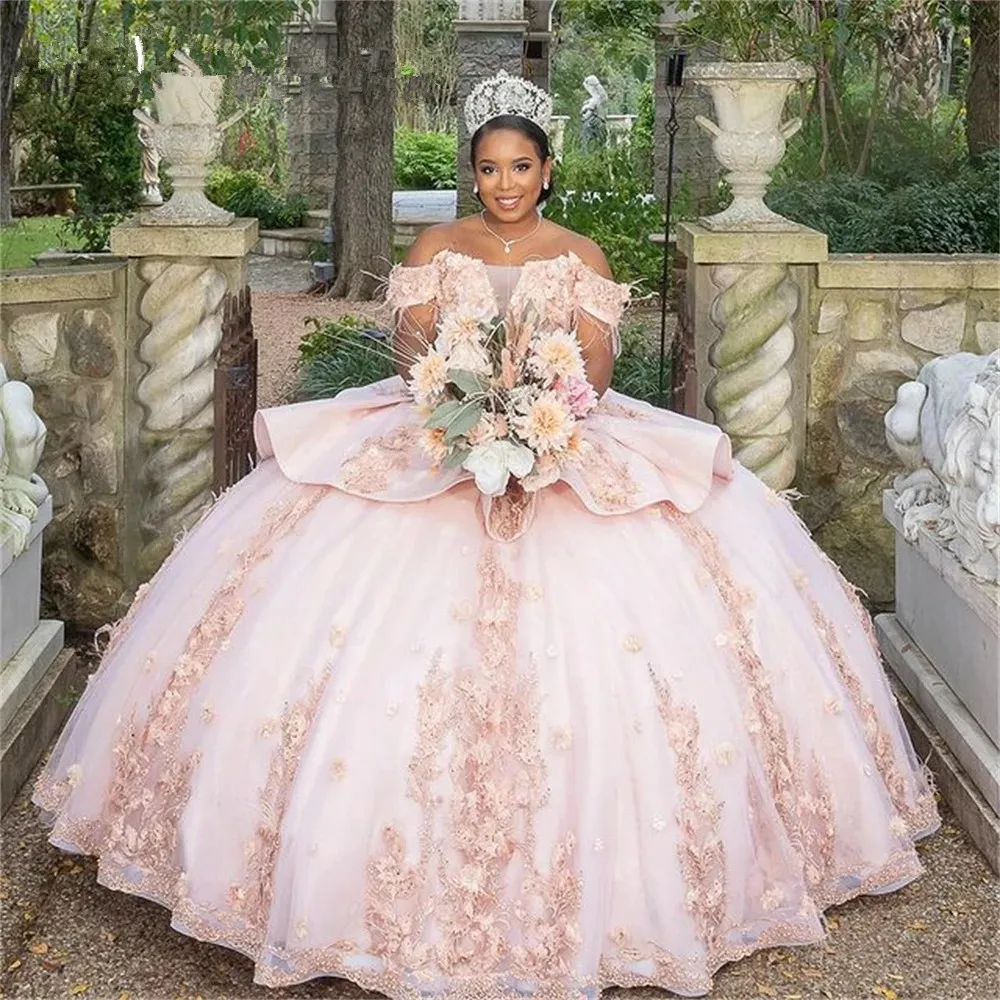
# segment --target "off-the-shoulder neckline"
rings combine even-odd
[[[396,265],[404,269],[416,269],[432,265],[439,257],[448,255],[472,261],[484,267],[492,267],[516,269],[522,269],[532,265],[549,263],[561,260],[565,258],[584,267],[596,277],[612,284],[619,284],[614,279],[610,279],[601,274],[583,260],[573,251],[569,250],[552,257],[533,258],[516,265],[493,264],[468,254],[448,248],[443,248],[433,254],[425,264],[417,265],[408,265],[402,264]]]

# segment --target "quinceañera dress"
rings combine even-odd
[[[397,377],[337,397],[262,411],[256,422],[261,464],[222,496],[135,599],[36,786],[35,801],[51,815],[54,845],[99,856],[101,883],[166,904],[179,931],[250,955],[258,982],[278,986],[325,975],[346,977],[393,997],[593,996],[606,985],[658,985],[685,995],[705,994],[719,965],[762,947],[813,942],[823,936],[822,909],[855,896],[898,888],[921,872],[913,842],[939,823],[929,786],[901,725],[862,606],[783,499],[731,460],[728,440],[717,428],[608,392],[584,425],[583,457],[528,502],[484,501],[465,471],[433,469],[418,444],[422,420]],[[579,310],[613,331],[629,293],[569,254],[507,270],[446,250],[424,266],[393,269],[387,294],[394,309],[434,302],[439,312],[532,307],[552,323],[570,325]]]

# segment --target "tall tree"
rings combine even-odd
[[[394,3],[362,0],[338,0],[336,7],[337,43],[336,66],[330,68],[338,90],[337,150],[338,154],[332,213],[336,275],[330,296],[362,300],[373,298],[381,282],[376,276],[383,273],[391,261],[394,103],[395,94],[393,33]]]
[[[11,210],[10,181],[12,170],[12,137],[10,125],[10,116],[15,78],[18,66],[21,43],[27,26],[29,14],[29,0],[6,0],[0,4],[0,225],[9,223],[12,217]]]
[[[971,0],[969,7],[970,61],[966,100],[966,134],[970,158],[975,159],[1000,145],[1000,40],[1000,0]]]

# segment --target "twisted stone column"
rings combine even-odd
[[[213,481],[213,447],[215,358],[222,336],[222,303],[227,290],[227,278],[208,261],[176,262],[150,260],[140,263],[139,276],[147,285],[139,301],[139,315],[151,325],[138,345],[137,355],[147,368],[136,384],[135,397],[144,410],[139,430],[140,456],[139,480],[145,487],[141,501],[139,566],[143,574],[152,574],[169,552],[175,537],[192,524],[210,498]]]
[[[774,489],[788,487],[794,479],[797,455],[793,435],[793,417],[791,405],[794,384],[788,366],[796,348],[792,320],[799,306],[799,291],[784,264],[760,265],[721,265],[711,269],[711,280],[721,290],[710,306],[710,319],[722,333],[709,350],[708,359],[717,373],[707,388],[706,401],[719,425],[732,439],[735,457]]]
[[[237,219],[228,226],[178,227],[126,223],[112,231],[111,251],[128,256],[127,326],[122,557],[122,575],[131,591],[150,578],[171,550],[178,536],[191,527],[213,499],[216,419],[215,376],[223,329],[225,295],[238,293],[247,285],[247,255],[257,241],[256,219]]]
[[[809,290],[815,282],[815,266],[827,258],[827,236],[802,226],[791,232],[712,232],[695,223],[678,224],[678,254],[687,261],[684,312],[694,327],[694,374],[700,389],[696,416],[716,423],[731,437],[736,459],[774,489],[788,488],[795,479],[797,460],[803,453],[806,433],[807,341],[809,334]],[[674,384],[683,384],[692,372],[673,372]]]

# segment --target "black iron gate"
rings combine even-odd
[[[257,344],[253,333],[250,290],[246,285],[237,295],[227,293],[223,305],[222,336],[215,373],[214,388],[214,488],[218,493],[238,481],[250,471],[257,456],[253,434],[253,421],[257,406]]]

